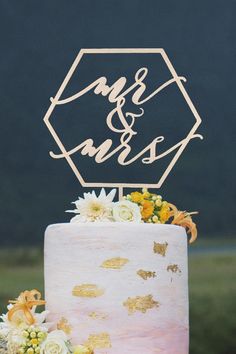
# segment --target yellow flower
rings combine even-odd
[[[132,192],[131,194],[131,198],[132,202],[136,203],[140,203],[142,202],[144,198],[142,194],[139,192]]]
[[[154,223],[158,223],[159,221],[157,214],[156,216],[155,214],[152,218],[152,222]]]
[[[147,200],[146,200],[142,202],[142,209],[141,211],[142,217],[144,220],[148,220],[152,215],[154,210],[154,206],[152,202]]]
[[[161,209],[158,214],[160,219],[161,223],[166,223],[170,217],[170,209],[168,203],[164,202],[163,203],[163,207]]]
[[[151,195],[148,191],[143,193],[143,197],[144,199],[148,199],[152,196]]]
[[[73,352],[73,354],[93,354],[93,350],[87,347],[88,346],[81,345],[77,345],[79,346],[76,346]]]
[[[142,191],[144,200],[145,199],[149,199],[152,195],[148,190],[147,188],[143,188]]]
[[[31,342],[31,345],[38,345],[39,343],[37,338],[32,338],[30,342]]]
[[[34,354],[34,349],[32,348],[28,348],[27,350],[27,354]]]
[[[162,205],[162,200],[158,198],[155,202],[155,204],[158,208],[159,207]]]

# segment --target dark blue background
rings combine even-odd
[[[0,43],[0,98],[1,139],[0,162],[0,228],[2,244],[21,243],[32,244],[43,240],[43,231],[47,224],[56,222],[67,221],[69,217],[63,213],[83,190],[65,161],[53,161],[48,154],[48,150],[55,150],[55,144],[42,120],[49,105],[49,97],[54,95],[80,48],[133,47],[155,47],[165,49],[179,74],[187,77],[186,87],[203,120],[199,130],[204,136],[204,142],[193,142],[187,149],[169,177],[160,192],[167,199],[175,203],[181,208],[201,211],[197,219],[201,234],[220,236],[232,235],[235,230],[235,114],[235,91],[234,87],[235,67],[235,18],[236,2],[232,0],[225,1],[134,1],[89,1],[34,1],[0,0],[0,23],[1,38]]]

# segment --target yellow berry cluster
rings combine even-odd
[[[25,339],[25,343],[23,344],[19,350],[19,354],[35,354],[40,353],[40,344],[46,339],[47,335],[48,334],[44,332],[39,329],[39,328],[30,327],[24,330],[23,329],[22,335]]]
[[[169,220],[170,216],[170,210],[168,202],[164,201],[163,200],[161,195],[156,195],[158,194],[150,193],[146,188],[142,188],[142,192],[135,191],[125,197],[125,199],[126,199],[139,205],[142,217],[142,220],[147,223],[165,223]]]

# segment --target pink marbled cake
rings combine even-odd
[[[62,317],[67,319],[72,329],[71,336],[73,344],[93,343],[95,354],[152,354],[156,353],[175,354],[188,354],[188,280],[187,257],[187,238],[185,230],[181,227],[170,225],[102,222],[98,223],[56,224],[48,227],[45,236],[45,293],[47,304],[47,308],[50,312],[49,321],[59,322]]]

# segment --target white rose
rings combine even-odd
[[[114,221],[121,222],[141,222],[141,214],[139,206],[137,204],[127,200],[117,202],[113,204],[113,208],[112,212]]]
[[[68,340],[64,332],[60,330],[55,330],[51,332],[50,332],[47,337],[45,341],[42,343],[41,348],[40,354],[66,354],[69,352],[66,342]]]

